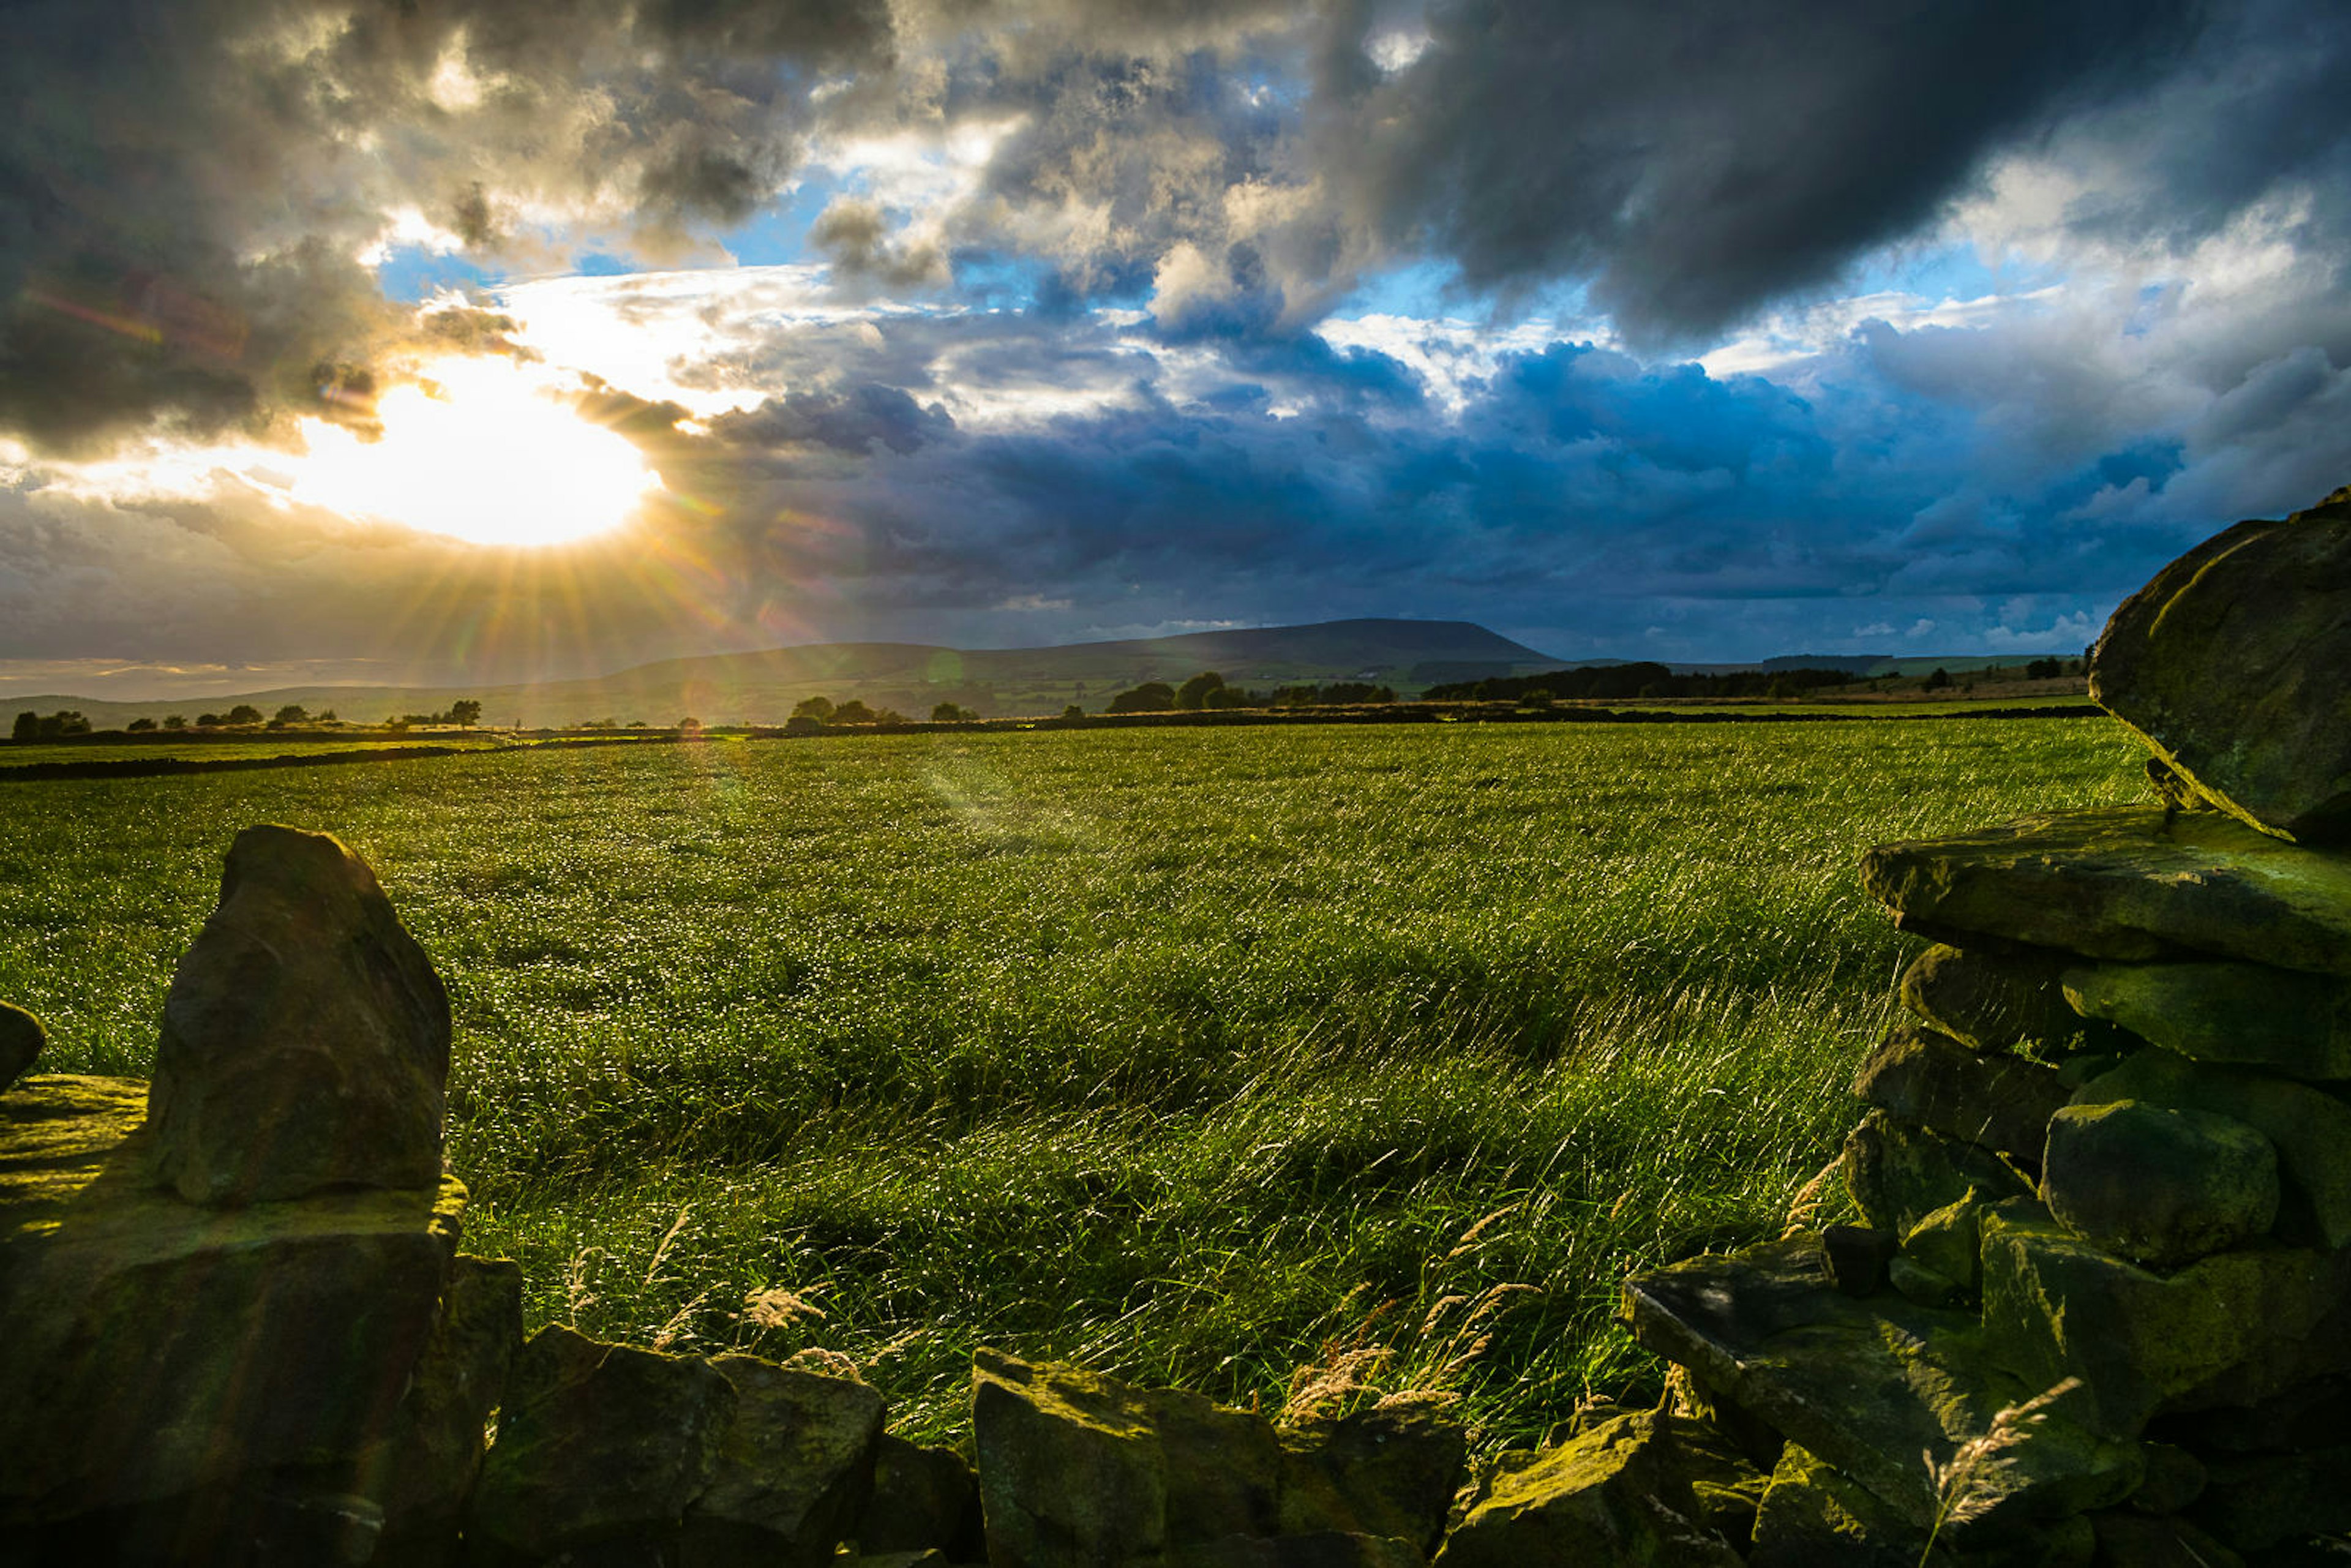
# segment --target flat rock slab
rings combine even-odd
[[[403,1386],[428,1342],[460,1228],[465,1189],[452,1178],[423,1191],[342,1191],[230,1210],[199,1208],[152,1186],[141,1111],[145,1085],[125,1080],[36,1074],[0,1095],[0,1521],[62,1518],[227,1484],[243,1473],[290,1466],[347,1466],[393,1427]]]
[[[2000,1412],[2043,1391],[1992,1364],[1977,1322],[1968,1313],[1924,1307],[1888,1293],[1858,1301],[1837,1291],[1824,1276],[1817,1236],[1802,1232],[1739,1254],[1705,1256],[1630,1279],[1625,1288],[1624,1314],[1642,1344],[1691,1369],[1701,1382],[1864,1487],[1907,1523],[1922,1529],[1934,1523],[1938,1499],[1922,1455],[1947,1465],[1959,1447],[1986,1433]],[[1958,1534],[1992,1533],[2037,1518],[2057,1517],[2119,1500],[2137,1485],[2141,1465],[2134,1445],[2104,1440],[2059,1408],[2032,1427],[1983,1491],[1987,1507]]]
[[[2196,1060],[2267,1068],[2302,1080],[2351,1080],[2351,983],[2327,977],[2281,970],[2263,965],[2224,962],[2185,962],[2170,964],[2107,964],[2068,968],[2063,977],[2064,995],[2074,1009],[2088,1017],[2107,1019],[2158,1045]]]
[[[2351,490],[2283,521],[2240,522],[2168,565],[2117,609],[2092,653],[2089,695],[2140,736],[2203,800],[2273,833],[2299,841],[2340,841],[2351,832],[2351,712],[2343,704],[2342,672],[2351,664]]]
[[[2033,817],[1952,837],[1878,846],[1863,857],[1864,886],[1894,912],[1898,927],[1965,946],[1970,936],[1989,936],[2128,963],[2207,953],[2308,972],[2351,975],[2351,853],[2293,846],[2217,813],[2168,813],[2160,808],[2118,808]]]

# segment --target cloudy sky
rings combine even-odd
[[[197,693],[313,679],[482,679],[592,672],[678,653],[849,638],[1006,646],[1369,614],[1472,619],[1566,658],[2077,649],[2156,565],[2237,517],[2283,514],[2351,479],[2351,27],[2332,0],[19,0],[0,68],[0,692]]]

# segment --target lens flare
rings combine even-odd
[[[549,546],[584,538],[617,528],[660,484],[635,446],[620,434],[582,419],[531,381],[521,368],[501,359],[440,361],[414,382],[392,387],[376,403],[382,434],[371,442],[322,420],[301,422],[308,454],[298,463],[290,495],[351,517],[365,517],[489,546]]]

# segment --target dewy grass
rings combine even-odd
[[[937,1435],[964,1418],[969,1351],[987,1342],[1259,1406],[1412,1392],[1457,1403],[1489,1444],[1534,1439],[1587,1390],[1637,1391],[1656,1371],[1611,1322],[1617,1283],[1630,1268],[1767,1236],[1855,1116],[1844,1085],[1876,1032],[1906,948],[1857,889],[1855,862],[1870,843],[2139,795],[2136,748],[2103,720],[1980,721],[1932,725],[1186,730],[883,737],[482,756],[365,768],[16,786],[0,842],[0,993],[50,1019],[54,1069],[144,1074],[171,968],[211,904],[228,838],[255,820],[333,831],[369,858],[449,984],[458,1020],[449,1150],[475,1195],[466,1244],[525,1262],[530,1317],[636,1343],[847,1354],[890,1396],[902,1429]]]

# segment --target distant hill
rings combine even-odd
[[[1072,701],[1096,712],[1118,691],[1152,680],[1179,681],[1203,670],[1218,670],[1230,683],[1255,687],[1355,680],[1387,685],[1407,696],[1441,681],[1535,673],[1562,667],[1562,662],[1470,622],[1359,619],[1287,627],[1214,631],[1164,637],[1008,650],[967,650],[899,643],[831,643],[661,661],[589,679],[496,687],[300,686],[196,699],[116,702],[50,694],[0,699],[10,711],[78,709],[99,728],[116,728],[134,718],[224,712],[242,701],[270,714],[291,703],[316,714],[329,707],[348,722],[372,722],[396,714],[440,712],[461,696],[481,700],[485,724],[536,727],[640,719],[663,726],[690,716],[706,724],[778,724],[807,695],[859,700],[924,717],[935,704],[948,700],[990,716],[1057,712]]]

